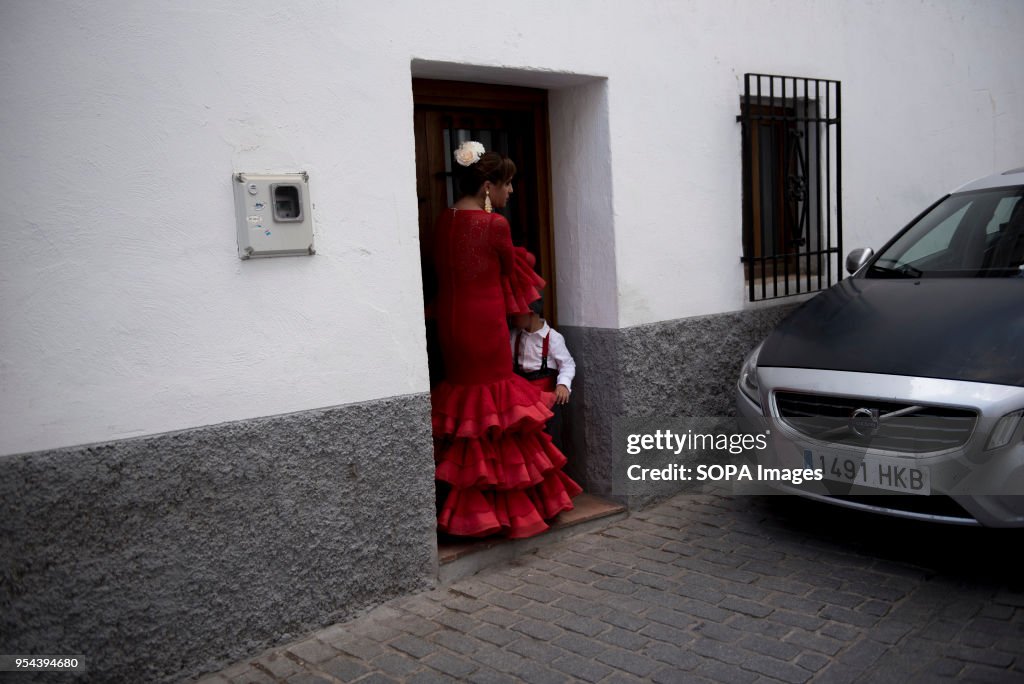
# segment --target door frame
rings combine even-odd
[[[536,162],[536,186],[538,253],[538,272],[547,284],[544,300],[544,316],[552,326],[557,327],[557,298],[554,263],[554,238],[552,229],[551,176],[547,91],[542,89],[468,82],[412,78],[415,123],[416,155],[428,155],[425,117],[419,115],[418,108],[427,107],[505,111],[531,115],[534,130],[533,155]],[[430,178],[422,178],[417,168],[417,190],[421,241],[436,217],[424,210],[424,204],[429,204]]]

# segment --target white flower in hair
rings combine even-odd
[[[467,167],[477,162],[486,151],[483,145],[476,141],[464,141],[454,153],[455,160],[463,167]]]

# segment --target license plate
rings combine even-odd
[[[805,467],[810,463],[809,467],[820,468],[825,479],[909,494],[929,495],[931,491],[929,469],[924,466],[910,466],[904,461],[869,455],[853,457],[823,452],[814,453],[806,449],[804,455]]]

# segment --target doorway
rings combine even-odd
[[[538,258],[534,269],[548,282],[544,294],[544,317],[557,327],[554,240],[552,218],[548,91],[541,89],[413,78],[417,187],[424,296],[428,303],[436,292],[437,281],[432,264],[433,227],[436,217],[453,203],[452,160],[454,150],[465,140],[479,140],[486,148],[509,156],[516,164],[515,191],[510,205],[500,212],[509,220],[514,245],[525,247]],[[622,505],[583,492],[573,500],[575,508],[556,517],[551,530],[540,536],[515,541],[497,537],[479,539],[438,536],[439,577],[447,582],[491,564],[505,561],[551,540],[603,525],[626,511]],[[444,378],[443,362],[433,324],[428,316],[426,323],[431,387]],[[608,209],[595,215],[592,225],[602,226],[612,212],[598,201],[592,205]],[[568,112],[563,103],[557,124],[565,125]],[[577,122],[573,116],[572,128],[594,122],[592,117]],[[605,103],[603,88],[593,102]],[[613,307],[604,306],[602,312],[614,311]],[[567,230],[578,230],[575,222]],[[573,448],[565,452],[572,459]]]
[[[513,243],[526,248],[538,258],[535,270],[548,283],[544,293],[544,316],[553,326],[557,325],[551,221],[547,91],[539,89],[413,78],[417,187],[421,260],[425,306],[436,295],[437,281],[432,262],[433,226],[437,216],[454,202],[452,168],[454,151],[464,140],[478,140],[485,148],[509,156],[516,163],[515,192],[508,206],[500,211],[510,223]],[[444,377],[443,365],[432,323],[428,318],[427,327],[430,379],[432,387]]]

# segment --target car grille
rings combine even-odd
[[[962,446],[970,439],[978,416],[974,410],[880,401],[874,399],[843,397],[780,391],[775,393],[775,403],[780,417],[788,426],[809,437],[823,441],[905,453],[925,453],[946,450]]]

